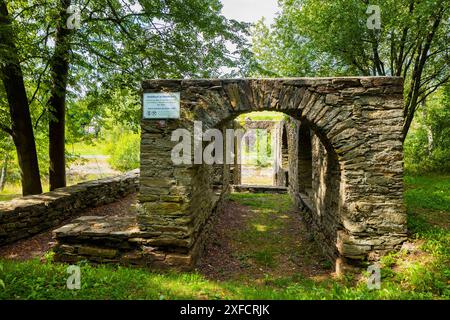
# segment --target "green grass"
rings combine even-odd
[[[9,201],[18,198],[22,197],[22,191],[20,183],[7,183],[4,190],[0,194],[0,201]],[[67,177],[67,186],[75,185],[83,182],[101,179],[103,177],[95,174],[88,174],[90,175],[78,176],[78,175]],[[42,179],[42,187],[44,192],[48,192],[50,188],[49,183],[47,179]]]
[[[272,211],[284,211],[289,210],[291,206],[291,202],[288,195],[259,194],[253,194],[240,193],[236,194],[232,194],[230,198],[231,200],[239,202],[240,204],[248,206],[252,208],[259,209],[264,209]]]
[[[233,238],[239,242],[239,247],[236,254],[240,255],[242,263],[249,264],[251,260],[257,265],[271,269],[277,267],[277,256],[290,253],[286,250],[293,241],[289,241],[290,239],[285,239],[281,233],[282,229],[285,224],[281,216],[284,212],[290,209],[291,205],[291,201],[287,195],[237,194],[233,194],[230,199],[254,209],[245,229],[237,231]],[[278,202],[278,206],[274,207],[274,202]],[[286,245],[279,244],[286,240]]]
[[[51,299],[111,299],[122,300],[133,299],[168,300],[191,299],[251,299],[276,299],[298,300],[321,299],[431,299],[437,297],[428,286],[433,280],[422,276],[426,270],[412,271],[415,277],[420,277],[422,283],[412,290],[403,288],[391,280],[383,282],[382,290],[371,292],[363,282],[353,287],[344,280],[339,281],[331,280],[319,283],[313,280],[296,276],[273,279],[268,278],[261,284],[246,285],[235,281],[218,282],[205,279],[202,275],[195,273],[155,273],[141,269],[106,266],[95,267],[85,264],[81,264],[81,290],[70,291],[66,287],[67,275],[66,271],[67,265],[40,262],[34,260],[20,263],[10,262],[3,262],[3,271],[0,276],[5,283],[5,287],[0,289],[0,299],[36,299],[40,300]],[[413,277],[405,275],[407,281]]]
[[[80,263],[82,290],[74,291],[66,289],[67,265],[52,263],[50,254],[44,261],[35,260],[23,262],[0,260],[0,299],[198,299],[283,299],[294,300],[329,299],[450,299],[450,234],[448,226],[439,222],[450,214],[449,181],[447,177],[406,177],[406,198],[411,236],[409,241],[414,245],[416,251],[412,254],[402,251],[387,256],[382,259],[382,290],[369,290],[364,280],[365,271],[358,282],[354,277],[319,280],[296,274],[290,275],[280,274],[276,276],[268,273],[262,281],[254,281],[250,278],[236,280],[218,281],[209,280],[199,273],[158,273],[143,269],[108,266],[94,266],[84,263]],[[245,230],[237,234],[245,249],[235,252],[244,263],[254,263],[266,268],[276,268],[277,257],[283,252],[282,244],[273,247],[274,242],[285,240],[281,236],[278,240],[276,231],[282,227],[283,212],[290,208],[290,200],[285,196],[273,195],[234,194],[232,199],[259,213],[252,216]],[[437,220],[436,212],[440,213],[440,219]]]
[[[417,177],[409,176],[405,178],[405,200],[407,205],[410,230],[416,233],[427,230],[431,227],[438,227],[449,230],[450,226],[450,176],[441,176],[432,175]]]
[[[436,176],[424,176],[418,177],[409,176],[405,178],[406,189],[405,196],[406,202],[408,205],[409,209],[423,208],[426,209],[440,210],[450,212],[450,176]]]
[[[103,155],[107,155],[107,151],[105,145],[107,144],[101,141],[94,141],[91,143],[83,142],[72,144],[67,145],[66,147],[67,151],[81,156]]]
[[[17,184],[7,184],[2,192],[0,192],[0,202],[3,201],[9,201],[22,196],[21,186]]]

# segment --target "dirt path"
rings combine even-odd
[[[74,179],[81,179],[94,176],[99,178],[103,178],[119,174],[121,173],[111,168],[108,162],[108,156],[96,155],[89,156],[87,155],[80,158],[80,159],[71,165],[67,172],[68,177]]]
[[[200,263],[199,271],[210,279],[219,280],[236,280],[246,282],[265,282],[269,279],[274,281],[291,277],[304,277],[319,280],[331,277],[331,264],[324,258],[319,247],[309,237],[299,212],[292,210],[288,195],[269,195],[235,194],[225,210],[224,214],[219,218],[214,230],[205,254]]]
[[[136,195],[131,195],[118,202],[95,208],[88,210],[77,215],[66,221],[56,228],[35,236],[29,239],[25,239],[13,244],[1,247],[0,248],[0,257],[2,258],[14,260],[27,260],[35,258],[40,258],[44,256],[46,252],[50,251],[55,244],[52,238],[52,231],[60,227],[69,223],[75,218],[83,216],[121,216],[130,214],[129,210],[132,204],[136,202]]]

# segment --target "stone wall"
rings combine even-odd
[[[144,120],[142,124],[141,143],[141,186],[139,198],[140,203],[138,221],[141,230],[146,232],[146,244],[165,252],[176,253],[183,258],[187,266],[191,266],[196,259],[201,253],[204,243],[205,230],[209,229],[213,219],[213,212],[219,212],[223,202],[230,190],[230,169],[228,165],[221,165],[223,169],[218,165],[182,165],[174,166],[171,157],[171,151],[178,142],[171,141],[171,132],[183,126],[183,122],[164,122],[161,126],[159,122]],[[186,126],[185,128],[193,135],[193,127]]]
[[[202,227],[202,231],[188,251],[176,245],[169,246],[165,243],[156,244],[154,240],[156,234],[152,231],[143,231],[139,226],[134,215],[115,217],[85,217],[79,218],[64,226],[54,231],[54,237],[57,242],[55,249],[55,261],[75,263],[81,261],[88,261],[95,263],[147,267],[153,269],[162,269],[191,270],[204,250],[210,232],[227,199],[223,195],[213,197],[214,204],[207,220]]]
[[[339,211],[340,188],[341,184],[339,165],[335,155],[331,151],[327,151],[320,139],[308,126],[294,119],[290,118],[287,122],[289,151],[289,170],[290,174],[289,191],[297,207],[301,208],[305,219],[316,241],[322,244],[323,251],[330,259],[334,260],[339,256],[336,244],[338,230],[344,229],[342,228]]]
[[[4,245],[10,243],[32,236],[57,226],[84,210],[116,201],[121,198],[138,190],[139,184],[139,171],[137,170],[120,176],[94,181],[87,182],[65,188],[58,189],[54,191],[40,195],[24,197],[7,202],[0,203],[0,245]]]
[[[280,187],[287,187],[289,183],[289,147],[290,149],[288,133],[287,121],[283,121],[278,124],[276,131],[276,144],[274,148],[275,152],[275,158],[274,169],[275,173],[274,180],[274,185]]]
[[[219,128],[239,115],[245,113],[264,110],[282,112],[308,126],[315,135],[311,141],[311,154],[297,159],[298,167],[302,162],[304,169],[288,173],[297,177],[296,185],[291,187],[300,198],[303,191],[307,195],[302,202],[310,202],[310,207],[316,210],[315,222],[322,235],[323,245],[341,259],[356,261],[371,259],[397,248],[406,238],[406,212],[403,202],[403,162],[402,135],[403,113],[403,79],[388,77],[344,77],[336,78],[174,80],[156,80],[143,82],[143,92],[181,92],[181,119],[166,121],[167,129],[157,129],[159,121],[142,121],[143,143],[149,145],[149,149],[143,148],[141,165],[142,179],[140,225],[142,229],[155,230],[154,238],[157,243],[167,245],[167,251],[182,248],[190,250],[201,238],[213,207],[210,197],[214,192],[211,186],[211,170],[202,166],[174,166],[170,161],[170,150],[174,143],[169,142],[172,129],[185,128],[192,133],[193,121],[202,121],[204,129]],[[307,168],[305,166],[313,156],[315,165]],[[311,179],[298,178],[309,176],[310,171]]]
[[[169,80],[153,80],[143,82],[143,92],[181,92],[181,116],[179,120],[158,121],[142,120],[141,173],[137,229],[140,235],[138,251],[155,250],[164,258],[161,263],[165,265],[190,268],[194,265],[201,252],[216,214],[227,197],[229,189],[225,174],[230,169],[211,166],[190,164],[176,165],[171,161],[171,151],[178,143],[170,140],[173,130],[184,128],[193,137],[194,121],[201,121],[204,129],[221,129],[240,114],[263,110],[283,112],[296,120],[289,131],[288,148],[290,191],[298,205],[304,209],[315,237],[328,255],[336,260],[336,266],[358,263],[365,260],[376,259],[381,255],[397,248],[407,239],[406,212],[403,202],[403,157],[402,138],[403,110],[403,79],[388,77],[344,77],[336,78]],[[86,256],[82,251],[73,254]],[[147,265],[152,265],[150,254]],[[106,232],[105,237],[109,239],[111,235]],[[220,184],[221,175],[225,181]]]

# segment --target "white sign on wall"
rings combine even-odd
[[[176,93],[144,93],[143,102],[143,115],[144,119],[180,119],[180,92]]]

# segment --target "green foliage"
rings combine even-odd
[[[426,105],[422,105],[420,112],[417,113],[414,124],[405,142],[405,169],[412,174],[417,174],[430,172],[445,173],[450,172],[450,85],[447,85],[437,92],[437,94],[427,101]]]
[[[101,137],[100,138],[95,140],[83,142],[75,143],[67,146],[68,151],[72,153],[73,154],[81,156],[90,156],[95,155],[99,156],[104,155],[108,155],[106,150],[108,146],[106,145],[105,147],[105,141],[103,141]]]
[[[107,152],[110,156],[109,162],[111,166],[115,169],[123,172],[128,171],[139,168],[140,160],[140,134],[136,134],[129,131],[115,130],[108,138],[109,142],[106,148]]]
[[[253,121],[281,121],[283,120],[288,116],[284,114],[279,112],[267,111],[259,111],[257,112],[246,113],[237,117],[235,121],[237,121],[242,124],[245,123],[245,119],[249,119]]]
[[[255,62],[251,70],[251,74],[255,76],[282,77],[295,77],[318,76],[343,75],[351,72],[341,65],[331,63],[332,59],[331,55],[319,52],[308,42],[307,38],[300,33],[295,21],[285,17],[283,12],[283,15],[279,16],[271,29],[262,21],[258,22],[252,30],[253,40],[253,48]]]
[[[434,175],[430,176],[409,176],[405,177],[405,181],[407,188],[405,192],[405,198],[410,208],[418,209],[416,208],[438,210],[450,212],[450,176],[439,176]]]
[[[102,0],[94,1],[80,0],[75,3],[81,7],[81,28],[73,31],[70,36],[70,54],[64,58],[71,62],[67,90],[66,144],[70,145],[80,142],[88,142],[98,138],[98,134],[110,120],[137,132],[140,118],[140,89],[142,80],[155,78],[218,77],[226,70],[230,70],[228,76],[243,74],[250,54],[246,37],[248,24],[226,19],[221,13],[222,6],[219,0],[182,0],[166,1],[144,0],[140,1]],[[52,84],[50,67],[55,51],[55,29],[60,20],[60,1],[25,0],[5,1],[12,20],[16,45],[23,74],[37,146],[41,175],[48,175],[48,126],[50,118],[48,106]],[[11,152],[4,145],[11,122],[4,86],[0,80],[0,165],[5,152]],[[19,181],[17,161],[12,152],[8,181],[12,183]],[[0,53],[0,65],[8,61],[8,55]],[[77,159],[76,155],[69,152],[66,157],[69,162]],[[230,52],[228,44],[234,44],[237,50]]]
[[[447,299],[450,299],[450,286],[448,282],[450,271],[450,180],[449,176],[407,176],[405,180],[406,189],[405,196],[408,212],[408,227],[414,238],[421,241],[420,248],[432,257],[428,263],[424,265],[417,263],[404,263],[400,254],[393,255],[395,262],[391,264],[403,265],[404,271],[396,274],[397,279],[407,283],[415,290],[431,290],[436,294],[441,295]]]
[[[44,262],[36,260],[24,262],[2,261],[4,269],[0,275],[6,287],[0,291],[0,300],[9,299],[141,299],[166,300],[185,299],[282,299],[288,300],[333,299],[353,300],[388,299],[450,299],[450,291],[448,280],[450,273],[450,234],[448,230],[431,225],[427,215],[415,216],[410,213],[418,209],[417,202],[411,202],[411,198],[407,198],[407,204],[410,220],[420,220],[409,224],[416,226],[410,230],[418,241],[413,243],[421,250],[420,255],[408,254],[404,251],[386,256],[382,260],[382,289],[370,291],[366,285],[364,276],[356,284],[353,278],[317,280],[297,275],[268,275],[261,281],[255,282],[248,278],[237,281],[211,281],[197,273],[156,273],[143,269],[108,266],[92,266],[81,262],[81,290],[70,291],[66,287],[67,275],[66,271],[67,265],[53,264],[51,255],[46,256]],[[277,242],[280,217],[274,218],[280,210],[289,210],[291,204],[288,196],[260,194],[234,194],[231,199],[260,212],[244,232],[240,233],[249,249],[253,243],[254,251],[238,253],[244,263],[249,258],[264,267],[274,267],[273,262],[281,247],[273,248],[266,246],[274,236]],[[422,188],[429,191],[432,186],[432,177],[425,183],[425,178],[411,177],[407,179],[407,191]],[[427,210],[434,210],[430,202],[425,201],[422,207]],[[450,199],[447,199],[442,208],[450,208]],[[254,223],[266,226],[265,231]],[[443,214],[450,215],[450,211],[443,211]]]
[[[219,76],[221,67],[234,68],[239,71],[243,61],[239,60],[240,52],[244,56],[248,55],[248,47],[244,36],[247,32],[247,24],[227,19],[220,14],[222,6],[218,0],[179,0],[163,2],[151,0],[135,1],[106,0],[92,1],[80,0],[75,3],[81,7],[81,28],[74,31],[72,35],[70,60],[71,64],[68,92],[69,119],[84,125],[91,120],[94,110],[97,116],[101,116],[102,110],[97,106],[108,104],[118,112],[117,119],[127,114],[124,121],[135,120],[135,115],[129,116],[131,110],[125,110],[113,104],[117,101],[117,93],[136,100],[141,80],[155,78],[211,77]],[[45,123],[49,119],[45,110],[50,83],[50,73],[47,66],[53,55],[54,28],[59,19],[59,1],[18,0],[8,4],[16,34],[17,42],[34,119],[35,121],[42,115],[41,121]],[[234,43],[238,48],[232,55],[226,46],[229,42]],[[78,101],[84,99],[87,106],[79,106]],[[3,102],[3,88],[0,86],[0,101]],[[8,111],[5,107],[5,119],[8,120]]]
[[[441,297],[445,299],[450,299],[450,286],[448,282],[448,278],[450,274],[450,231],[434,227],[428,223],[423,218],[419,224],[415,221],[410,223],[414,230],[416,239],[422,241],[422,245],[416,242],[416,250],[420,250],[423,252],[416,258],[407,255],[405,251],[401,251],[382,258],[382,277],[392,283],[400,283],[406,289],[408,289],[415,293],[430,294],[430,297],[437,296]],[[411,220],[416,218],[410,217]],[[420,261],[424,259],[427,261]]]
[[[20,174],[14,166],[15,162],[15,156],[16,158],[15,152],[14,145],[11,137],[5,134],[0,131],[0,175],[2,168],[6,168],[4,180],[7,182],[11,180],[16,180],[20,179]]]
[[[2,150],[0,145],[0,157],[8,156],[7,183],[13,184],[20,183],[21,179],[21,175],[20,168],[18,164],[17,154],[15,150],[12,142],[10,137],[6,137],[7,141],[9,141],[7,147]],[[44,183],[47,180],[49,167],[48,142],[48,137],[45,132],[37,132],[35,135],[36,146],[37,150],[40,173]],[[75,161],[79,158],[77,154],[71,152],[69,147],[66,151],[66,166],[69,166]],[[1,166],[5,158],[0,158],[0,164]]]
[[[409,10],[410,0],[380,0],[370,4],[379,5],[381,9],[382,29],[377,33],[367,28],[366,23],[369,16],[366,12],[369,4],[365,1],[338,0],[334,1],[320,0],[283,0],[279,2],[281,10],[271,30],[260,21],[253,31],[253,47],[257,61],[263,74],[281,76],[353,75],[358,74],[367,75],[384,73],[395,75],[397,66],[394,57],[399,54],[402,44],[401,37],[406,27],[405,42],[407,48],[410,44],[415,50],[414,45],[426,37],[430,30],[432,21],[429,16],[443,15],[442,23],[438,29],[432,48],[448,52],[448,33],[446,33],[446,26],[450,11],[443,1],[428,1],[416,3],[411,14]],[[437,71],[439,66],[445,67],[437,74],[439,80],[448,75],[449,68],[445,68],[446,55],[439,53],[429,57],[427,68],[431,71]],[[383,65],[382,70],[378,72],[374,52],[378,52]],[[416,53],[412,50],[406,53],[413,56]]]
[[[4,282],[0,277],[0,288],[6,289],[6,287]],[[2,274],[3,270],[3,266],[4,265],[0,264],[0,274]]]
[[[367,27],[369,2],[353,0],[282,0],[278,2],[282,9],[270,29],[261,22],[256,27],[253,32],[253,47],[255,55],[253,74],[273,77],[326,76],[353,76],[357,75],[372,76],[396,76],[405,78],[405,118],[403,133],[407,134],[417,109],[432,94],[450,80],[450,69],[448,65],[448,58],[450,53],[449,36],[450,7],[447,0],[425,1],[395,0],[379,0],[369,5],[378,5],[381,10],[381,30],[372,30]],[[442,153],[437,156],[443,160],[448,154]]]

